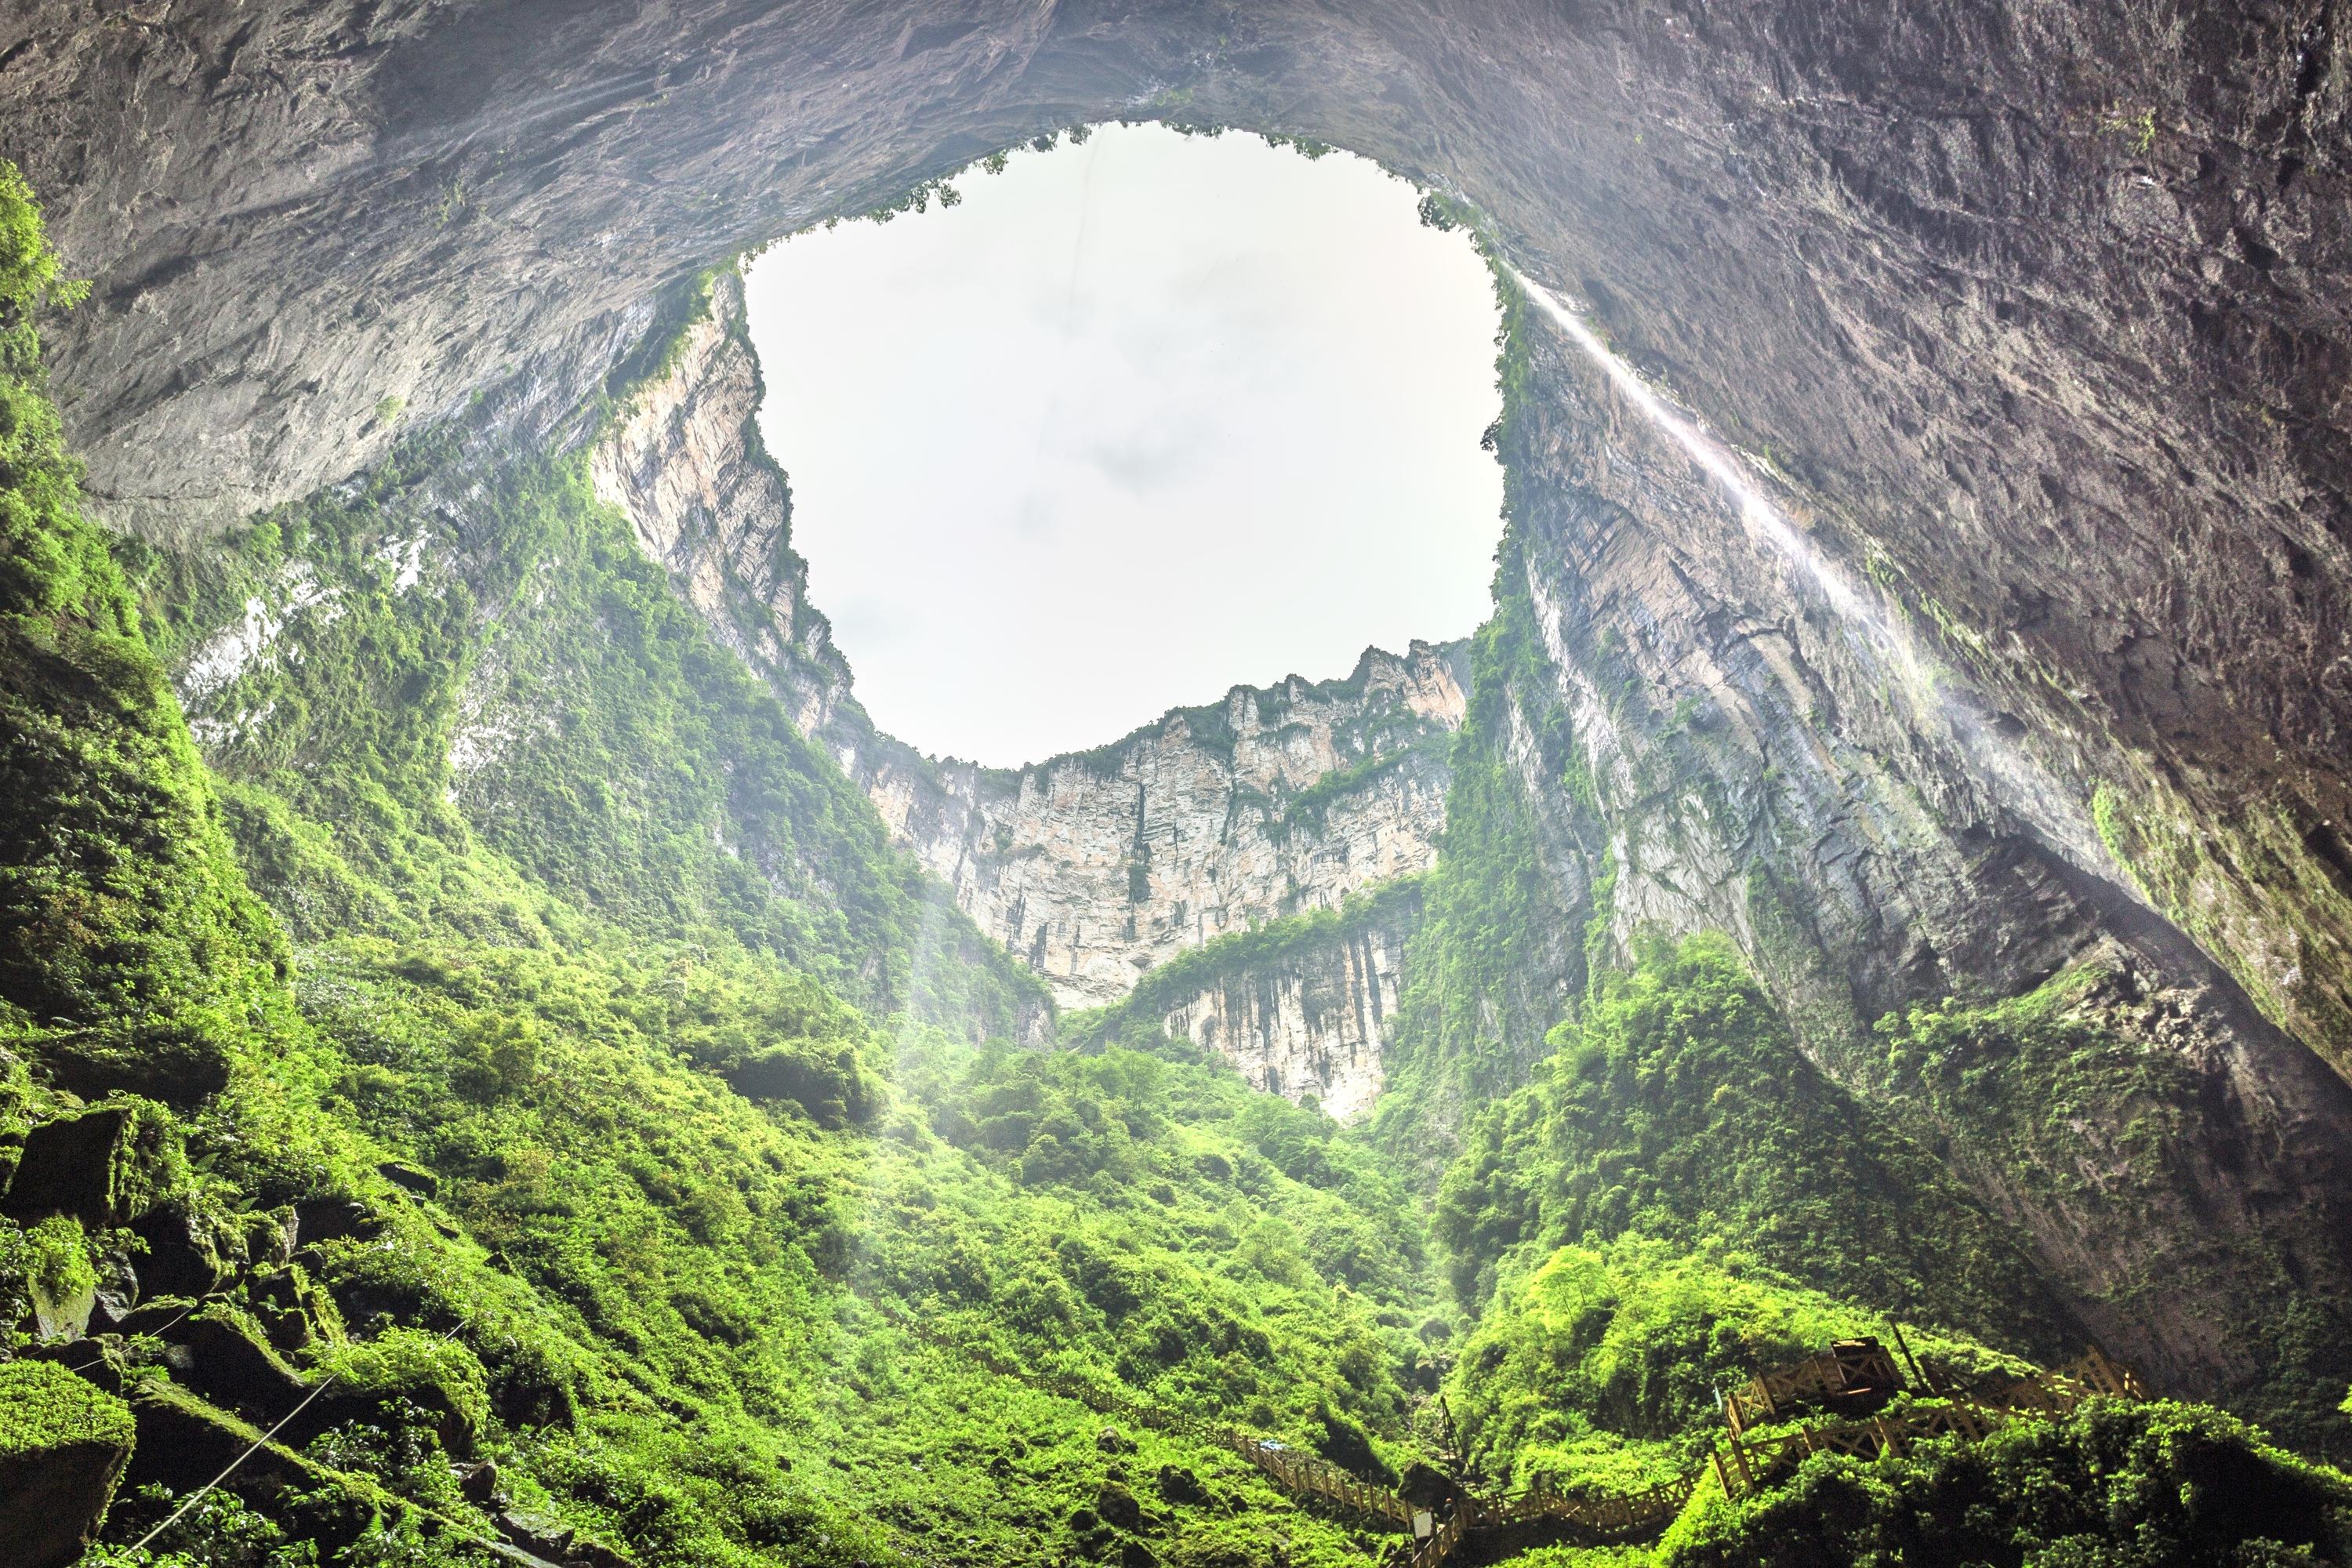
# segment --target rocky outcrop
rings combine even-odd
[[[1808,527],[1792,489],[1767,468],[1676,433],[1558,322],[1529,308],[1518,324],[1530,363],[1504,438],[1517,500],[1505,591],[1525,595],[1549,671],[1535,697],[1565,715],[1573,768],[1517,740],[1548,728],[1544,713],[1518,710],[1489,744],[1518,771],[1518,788],[1563,840],[1589,845],[1584,865],[1562,875],[1570,908],[1622,952],[1642,930],[1730,931],[1790,1013],[1806,1048],[1831,1076],[1913,1128],[2029,1239],[2041,1268],[2094,1333],[2175,1387],[2246,1387],[2269,1376],[2336,1377],[2334,1352],[2299,1372],[2260,1362],[2250,1339],[2212,1326],[2311,1319],[2352,1326],[2352,1092],[2313,1055],[2294,1047],[2210,958],[2139,904],[2070,772],[2082,755],[2064,737],[2022,724],[1947,654],[1939,623],[1906,604],[1900,582],[1848,574]],[[2097,973],[2095,1013],[2117,1060],[2145,1060],[2162,1089],[2103,1087],[2063,1063],[2042,1064],[2073,1098],[2067,1148],[2033,1146],[2029,1106],[1969,1121],[1890,1074],[1888,1043],[1873,1026],[1918,1002],[1995,1002],[2072,973]],[[2163,1148],[2134,1147],[2130,1129],[2161,1126]],[[2045,1161],[2064,1173],[2037,1185],[2025,1175]]]
[[[897,839],[953,891],[959,908],[1051,984],[1064,1006],[1099,1006],[1124,997],[1140,974],[1187,949],[1263,921],[1337,905],[1359,890],[1429,867],[1443,820],[1445,742],[1461,720],[1467,673],[1461,645],[1414,645],[1402,657],[1368,649],[1345,680],[1233,689],[1220,704],[1176,710],[1113,744],[1011,771],[932,759],[877,731],[852,693],[850,672],[806,595],[807,567],[791,547],[791,494],[782,471],[760,445],[756,421],[761,380],[738,276],[724,269],[709,285],[708,302],[589,454],[593,481],[720,638],[775,688],[804,732],[821,739],[874,802]],[[1356,984],[1336,973],[1316,984]]]
[[[1228,1058],[1253,1087],[1302,1102],[1310,1100],[1343,1123],[1360,1121],[1370,1111],[1386,1082],[1384,1054],[1397,1013],[1408,942],[1421,923],[1422,895],[1418,878],[1387,883],[1313,916],[1283,920],[1213,941],[1145,976],[1125,1001],[1089,1027],[1095,1035],[1114,1035],[1131,1020],[1150,1024]]]
[[[176,1128],[161,1110],[146,1101],[126,1099],[112,1104],[46,1121],[31,1128],[0,1203],[0,1215],[28,1223],[54,1215],[68,1215],[92,1229],[129,1226],[169,1196],[188,1173]]]
[[[830,639],[830,623],[807,602],[807,563],[790,547],[791,494],[784,472],[767,456],[759,433],[760,371],[747,330],[740,274],[730,267],[709,279],[700,310],[668,346],[663,367],[633,392],[625,409],[590,451],[590,472],[597,496],[627,516],[647,554],[660,562],[725,645],[734,648],[779,691],[803,734],[825,734],[838,725],[852,742],[866,731],[863,714],[848,710],[850,672]]]
[[[1110,746],[1010,772],[930,762],[880,745],[856,759],[882,816],[978,923],[1050,981],[1064,1005],[1100,1005],[1123,997],[1142,973],[1185,950],[1278,917],[1338,907],[1349,894],[1425,869],[1434,859],[1447,783],[1444,747],[1461,718],[1465,671],[1460,646],[1415,643],[1403,658],[1369,649],[1346,680],[1235,689],[1217,706],[1180,710]]]
[[[136,1439],[131,1416],[122,1403],[61,1366],[25,1359],[0,1366],[0,1559],[18,1568],[65,1568],[79,1561],[100,1530]]]

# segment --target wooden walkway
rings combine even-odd
[[[2095,1349],[2067,1365],[2007,1382],[1988,1394],[1945,1390],[1928,1374],[1930,1400],[1895,1414],[1808,1425],[1764,1438],[1748,1436],[1759,1418],[1776,1421],[1860,1396],[1885,1400],[1908,1388],[1892,1357],[1870,1341],[1835,1345],[1805,1361],[1765,1373],[1725,1398],[1729,1436],[1702,1466],[1646,1491],[1594,1498],[1565,1495],[1542,1485],[1510,1499],[1464,1496],[1442,1521],[1432,1521],[1410,1559],[1410,1568],[1435,1568],[1477,1530],[1548,1521],[1583,1544],[1631,1543],[1656,1538],[1683,1510],[1710,1471],[1727,1498],[1757,1490],[1811,1453],[1831,1453],[1869,1458],[1933,1437],[1977,1441],[2008,1421],[2060,1417],[2093,1397],[2147,1398],[2139,1378]],[[1287,1489],[1324,1498],[1412,1526],[1413,1510],[1404,1500],[1320,1460],[1274,1446],[1270,1453],[1291,1457],[1269,1462],[1264,1441],[1230,1434],[1234,1447]]]
[[[1895,1414],[1811,1424],[1761,1438],[1748,1435],[1759,1423],[1791,1420],[1808,1409],[1835,1409],[1857,1400],[1885,1401],[1910,1389],[1892,1358],[1873,1341],[1842,1342],[1801,1362],[1763,1373],[1724,1397],[1728,1436],[1700,1467],[1642,1492],[1590,1497],[1560,1493],[1545,1482],[1510,1498],[1461,1495],[1446,1511],[1429,1510],[1305,1450],[1111,1393],[1093,1383],[1020,1366],[886,1310],[895,1325],[1007,1376],[1146,1429],[1181,1434],[1237,1454],[1283,1489],[1385,1522],[1415,1540],[1407,1568],[1437,1568],[1476,1531],[1548,1523],[1582,1545],[1623,1544],[1654,1539],[1681,1514],[1708,1474],[1730,1499],[1759,1489],[1812,1453],[1831,1453],[1869,1458],[1930,1438],[1980,1439],[2005,1423],[2062,1416],[2093,1397],[2149,1398],[2137,1376],[2095,1348],[2073,1362],[1979,1391],[1952,1386],[1931,1369],[1918,1369],[1927,1400]]]
[[[1727,1496],[1738,1498],[1766,1483],[1789,1461],[1824,1452],[1870,1458],[1889,1451],[1900,1454],[1915,1440],[1948,1437],[1978,1441],[2000,1426],[2019,1419],[2051,1419],[2064,1415],[2093,1397],[2147,1398],[2147,1392],[2136,1375],[2095,1349],[2066,1366],[2010,1382],[1988,1399],[1960,1393],[1937,1394],[1943,1403],[1917,1405],[1895,1415],[1879,1415],[1862,1420],[1801,1426],[1788,1433],[1756,1440],[1735,1435],[1711,1457],[1715,1473]]]

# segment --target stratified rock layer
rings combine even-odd
[[[1421,878],[1388,881],[1330,908],[1217,938],[1144,976],[1122,1003],[1079,1024],[1087,1037],[1114,1037],[1139,1022],[1224,1056],[1254,1087],[1302,1101],[1311,1099],[1341,1121],[1358,1121],[1370,1112],[1387,1082],[1387,1050],[1394,1034],[1409,947],[1424,915]]]
[[[884,816],[980,924],[1050,980],[1065,1005],[1100,1005],[1125,995],[1141,973],[1186,949],[1274,918],[1336,907],[1350,894],[1426,868],[1435,858],[1447,781],[1444,746],[1463,714],[1461,646],[1415,643],[1404,658],[1370,649],[1346,680],[1315,684],[1295,678],[1269,689],[1235,688],[1221,705],[1181,710],[1113,745],[1013,772],[918,763],[881,751],[864,774]]]
[[[1187,1038],[1230,1059],[1254,1087],[1301,1101],[1311,1096],[1328,1115],[1348,1123],[1368,1115],[1384,1083],[1383,1026],[1395,1013],[1403,966],[1406,932],[1386,928],[1354,932],[1207,984],[1161,1015],[1163,1026],[1173,1037]]]

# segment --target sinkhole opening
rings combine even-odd
[[[1498,316],[1491,275],[1465,236],[1423,226],[1416,189],[1363,158],[1249,137],[1116,124],[976,164],[917,211],[808,231],[769,248],[748,271],[749,326],[764,370],[761,436],[793,483],[793,538],[866,707],[882,728],[933,754],[1012,766],[1106,742],[1172,707],[1212,701],[1234,685],[1344,676],[1364,648],[1465,637],[1487,614],[1503,483],[1480,437],[1500,409],[1494,368]]]

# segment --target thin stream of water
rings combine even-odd
[[[1985,721],[1982,700],[1918,642],[1910,628],[1825,555],[1767,494],[1748,461],[1660,395],[1559,297],[1504,262],[1505,273],[1540,312],[1606,376],[1620,394],[1733,499],[1743,524],[1789,563],[1836,614],[1856,649],[1894,679],[1918,720],[1947,730],[1961,760],[1979,770],[1991,793],[2079,863],[2111,877],[2117,869],[2096,833],[2081,791],[2061,783],[2039,760]]]

